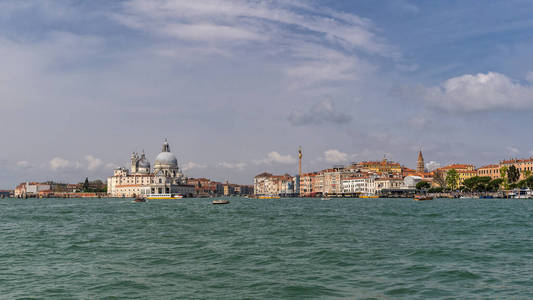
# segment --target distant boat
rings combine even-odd
[[[229,204],[230,202],[229,200],[221,199],[216,199],[218,200],[214,200],[212,203],[212,204],[217,205],[225,204]]]
[[[150,194],[145,198],[152,200],[166,200],[179,199],[183,198],[183,196],[178,194]]]
[[[146,202],[146,199],[142,197],[136,197],[134,200],[134,202]]]
[[[326,197],[322,197],[321,200],[332,200],[332,198],[325,196]]]
[[[280,196],[268,195],[264,196],[258,196],[258,199],[280,199]]]
[[[428,196],[416,195],[414,198],[415,201],[420,201],[433,200],[433,197],[432,196]]]
[[[369,194],[365,195],[362,195],[358,198],[371,198],[376,199],[374,198],[379,198],[379,197],[378,195],[374,195]]]

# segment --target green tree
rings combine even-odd
[[[443,176],[442,172],[440,172],[437,170],[434,175],[433,180],[438,186],[443,188],[446,187],[446,182],[444,177]]]
[[[429,189],[431,186],[429,182],[425,181],[421,181],[416,184],[416,189],[421,190],[425,189]]]
[[[487,176],[475,176],[464,180],[463,184],[466,188],[467,190],[472,192],[476,191],[479,192],[483,192],[487,190],[488,185],[491,180],[491,178]]]
[[[507,172],[507,176],[509,184],[510,183],[514,183],[519,180],[520,176],[520,170],[513,165],[512,165],[508,168]]]
[[[492,180],[487,184],[487,188],[486,190],[490,192],[495,192],[499,190],[500,186],[502,186],[504,179],[500,178]]]
[[[529,176],[526,180],[525,179],[527,187],[530,187],[528,188],[533,189],[533,176]]]
[[[508,185],[506,175],[507,175],[508,167],[506,166],[504,166],[500,168],[500,176],[503,180],[501,184],[502,188],[504,189],[508,189]]]
[[[433,187],[435,188],[430,188],[428,191],[428,193],[441,193],[445,190],[444,189],[443,187]]]
[[[458,172],[454,169],[452,169],[448,171],[446,177],[446,185],[452,190],[457,190],[459,183],[460,178]]]
[[[532,175],[532,171],[530,170],[525,170],[524,173],[524,178],[526,178],[526,179],[530,177]]]
[[[85,192],[89,192],[89,181],[87,176],[83,184],[83,191]]]

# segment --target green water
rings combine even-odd
[[[328,201],[304,199],[257,200],[232,198],[229,205],[214,206],[206,199],[162,200],[136,204],[127,199],[0,199],[0,299],[266,299],[473,299],[533,299],[533,238],[532,231],[533,200],[474,199],[439,199],[419,203],[409,199],[335,199]]]

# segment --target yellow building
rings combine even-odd
[[[379,174],[400,174],[402,171],[402,166],[398,163],[389,161],[385,158],[381,161],[367,161],[359,162],[356,167],[367,172]]]
[[[495,179],[501,178],[500,171],[500,166],[498,165],[493,164],[485,166],[484,166],[477,169],[477,176],[484,177],[489,177],[494,180]]]
[[[444,179],[447,175],[450,170],[455,169],[459,176],[459,185],[461,185],[466,179],[471,178],[477,176],[477,172],[474,165],[466,164],[453,164],[440,168],[436,170],[439,174],[441,174]]]

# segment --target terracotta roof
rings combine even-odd
[[[473,168],[475,166],[468,164],[453,164],[440,168],[440,170],[444,170],[459,169]]]
[[[490,164],[490,165],[483,166],[478,168],[478,170],[481,169],[495,168],[499,168],[499,165],[494,164]]]

